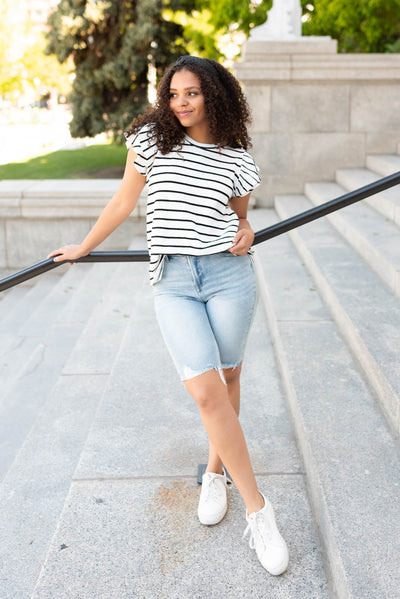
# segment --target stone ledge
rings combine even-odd
[[[79,180],[0,180],[0,218],[30,218],[43,219],[66,218],[70,219],[77,218],[97,218],[104,207],[119,187],[120,181],[116,179],[85,179]],[[130,217],[136,219],[145,217],[146,211],[147,189],[140,195],[137,206]]]
[[[7,198],[12,198],[16,199],[18,198],[22,198],[29,189],[30,187],[39,182],[36,180],[0,180],[0,199]]]
[[[106,198],[99,198],[77,197],[73,198],[53,197],[52,198],[42,197],[21,199],[13,198],[0,198],[0,218],[37,218],[42,219],[65,218],[71,219],[76,218],[97,218],[109,200],[110,196]],[[132,213],[128,218],[132,218],[137,219],[145,217],[146,211],[146,195],[141,195],[136,207]]]
[[[246,49],[247,62],[240,62],[235,65],[235,72],[238,78],[245,84],[263,81],[308,81],[329,80],[361,81],[366,80],[370,82],[388,80],[397,84],[400,80],[400,54],[337,54],[323,53],[319,54],[291,53],[283,48],[281,53],[275,52],[267,53],[249,54]]]
[[[6,198],[49,197],[51,198],[55,196],[64,198],[75,197],[78,193],[80,197],[95,197],[110,198],[110,195],[116,192],[120,184],[120,179],[48,179],[44,180],[0,180],[0,198]]]
[[[266,53],[273,54],[291,54],[295,53],[308,54],[322,53],[337,54],[337,41],[327,36],[302,36],[304,37],[282,40],[258,40],[250,38],[245,45],[243,55],[246,59],[250,57],[262,55],[263,57]]]

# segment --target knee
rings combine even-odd
[[[237,366],[239,367],[232,368],[228,368],[223,370],[224,378],[228,387],[234,385],[238,383],[240,379],[241,370],[241,366]]]
[[[206,389],[202,389],[197,391],[193,396],[200,411],[204,413],[211,413],[217,408],[221,401],[221,399],[217,397]]]
[[[227,387],[220,377],[219,373],[213,370],[207,372],[184,382],[187,389],[196,402],[196,403],[202,413],[208,412],[210,413],[218,409],[225,402],[229,402],[229,399]]]
[[[221,380],[221,385],[217,388],[214,386],[202,386],[192,390],[191,394],[195,401],[200,411],[200,413],[210,415],[218,410],[226,404],[229,404],[229,398],[226,385]]]

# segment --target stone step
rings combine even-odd
[[[87,323],[75,348],[63,369],[64,374],[91,374],[101,373],[108,374],[123,337],[131,316],[132,306],[135,302],[142,287],[147,284],[148,272],[148,264],[144,262],[138,263],[130,262],[112,266],[114,272],[109,282],[107,292],[103,293],[96,305],[91,311]],[[143,249],[145,243],[143,239],[139,237],[130,245],[130,249]],[[81,310],[79,298],[76,305],[70,308],[76,313]],[[90,291],[95,297],[97,293],[95,285]],[[101,330],[101,338],[98,337]]]
[[[331,214],[327,218],[336,229],[374,271],[397,297],[400,297],[400,229],[392,223],[384,219],[371,208],[363,202],[359,202]],[[309,183],[305,185],[305,194],[313,205],[319,205],[345,193],[345,189],[335,183],[324,183]]]
[[[378,173],[383,176],[388,176],[396,172],[400,171],[400,156],[393,154],[380,154],[378,155],[371,155],[367,156],[366,161],[366,165],[369,169]]]
[[[67,269],[57,285],[53,286],[51,291],[30,315],[26,322],[23,325],[18,333],[23,332],[23,335],[41,337],[46,329],[47,323],[56,322],[59,314],[64,308],[79,288],[87,273],[93,266],[89,264],[83,264],[81,265],[74,265]],[[46,277],[46,273],[42,276]]]
[[[22,284],[6,290],[0,293],[0,327],[2,322],[6,319],[8,315],[15,307],[18,303],[20,301],[24,298],[26,294],[34,285],[31,281],[27,281]],[[9,270],[0,269],[0,278],[4,278],[11,274]]]
[[[54,286],[61,279],[61,275],[56,273],[49,276],[45,276],[29,281],[30,285],[18,285],[0,294],[5,293],[5,298],[0,304],[1,309],[0,316],[0,326],[2,333],[2,346],[0,351],[4,352],[5,346],[5,340],[4,333],[11,331],[15,335],[18,330],[22,328],[24,323],[30,316],[44,298]],[[12,298],[15,293],[15,299]]]
[[[63,597],[63,589],[68,589],[68,596],[82,599],[120,597],[223,597],[228,589],[231,597],[264,597],[266,587],[271,596],[281,595],[291,599],[311,592],[312,598],[329,597],[326,578],[309,508],[299,459],[262,313],[258,310],[248,346],[243,375],[242,421],[260,486],[272,498],[283,533],[287,536],[292,556],[289,572],[279,580],[269,577],[260,566],[254,554],[240,538],[245,526],[244,509],[237,490],[233,487],[229,492],[229,514],[220,526],[211,528],[200,525],[197,518],[198,486],[196,482],[197,464],[206,460],[207,441],[196,406],[181,384],[162,341],[155,317],[150,286],[137,287],[137,297],[128,326],[72,481],[71,488],[33,597],[37,599]]]
[[[375,392],[389,423],[398,435],[400,428],[400,369],[397,358],[400,350],[400,341],[398,333],[400,326],[400,313],[398,301],[380,282],[376,276],[358,255],[344,242],[327,221],[323,219],[300,228],[292,232],[291,237],[300,255],[313,277],[314,281],[346,340],[363,370],[367,380]],[[310,202],[303,196],[280,196],[276,202],[277,212],[282,219],[310,208]]]
[[[400,513],[398,509],[400,462],[399,448],[365,380],[365,376],[351,354],[336,324],[319,295],[326,301],[329,297],[325,287],[332,286],[331,295],[343,285],[343,292],[338,298],[349,308],[347,298],[356,309],[348,312],[355,318],[357,310],[365,316],[363,336],[371,324],[378,351],[382,351],[382,337],[398,335],[398,324],[391,331],[387,322],[374,323],[369,310],[374,302],[371,274],[367,276],[369,286],[365,286],[365,271],[359,264],[360,258],[347,248],[327,222],[317,221],[290,234],[296,246],[296,250],[287,236],[281,236],[258,246],[256,262],[261,281],[260,292],[269,323],[272,340],[306,473],[307,486],[324,551],[328,574],[332,585],[331,596],[340,598],[397,599],[400,585],[400,573],[398,568]],[[277,202],[281,219],[303,209],[307,203],[297,198],[279,198]],[[273,211],[258,210],[252,224],[260,229],[278,221]],[[396,366],[398,352],[381,352],[388,368]],[[322,274],[316,278],[309,253],[326,277],[322,283]],[[391,316],[391,302],[378,305]],[[375,280],[375,288],[383,287]],[[375,324],[381,325],[375,332]]]
[[[111,311],[115,308],[119,309],[118,298],[110,302],[110,297],[116,296],[115,288],[119,285],[132,298],[140,287],[147,264],[95,264],[88,273],[75,293],[73,301],[65,307],[51,328],[46,338],[50,360],[45,370],[45,359],[40,366],[41,372],[35,381],[31,379],[21,392],[13,395],[13,401],[4,420],[2,456],[2,465],[9,468],[0,488],[2,502],[1,535],[4,542],[2,549],[2,573],[0,577],[5,582],[2,597],[30,597],[44,559],[44,555],[55,528],[70,485],[72,476],[108,376],[97,373],[61,373],[71,350],[84,352],[85,348],[79,345],[79,337],[86,334],[85,322],[82,312],[88,317],[97,304],[107,305]],[[101,325],[97,331],[96,345],[100,346],[105,341]],[[130,320],[121,312],[118,317],[124,324]],[[58,361],[57,348],[66,349]],[[134,273],[138,266],[143,274]],[[50,332],[54,332],[54,339],[50,339]],[[99,325],[98,321],[93,321],[94,327]],[[84,265],[76,265],[75,270]],[[129,265],[132,272],[127,272]]]
[[[93,310],[101,299],[103,294],[107,288],[111,279],[119,264],[113,263],[97,263],[89,268],[75,293],[73,293],[68,302],[58,314],[57,319],[57,323],[74,322],[86,323],[92,314]],[[84,264],[74,265],[73,269],[80,269],[89,266]]]
[[[400,227],[400,194],[399,185],[391,188],[363,200],[375,210]],[[336,173],[336,182],[348,191],[352,191],[361,187],[367,185],[380,179],[382,175],[373,172],[367,169],[339,169]]]
[[[106,382],[104,375],[88,375],[66,376],[61,375],[41,406],[36,406],[35,422],[17,456],[0,486],[0,558],[1,599],[30,599],[37,580],[71,483],[71,479]],[[68,597],[68,583],[57,596]],[[26,408],[20,404],[20,415]]]
[[[7,319],[0,326],[2,342],[0,352],[0,403],[10,389],[24,373],[29,366],[31,357],[36,364],[35,356],[39,347],[39,354],[42,354],[44,339],[48,330],[56,319],[59,312],[64,306],[79,285],[87,270],[87,264],[84,269],[68,270],[65,275],[54,279],[54,275],[44,276],[26,293],[24,297],[9,314]]]
[[[37,280],[37,284],[33,286],[30,292],[34,297],[24,299],[26,306],[16,306],[13,315],[9,314],[6,325],[0,328],[2,339],[0,370],[0,396],[4,396],[23,370],[30,357],[35,353],[41,338],[54,320],[59,323],[72,322],[86,322],[91,314],[92,310],[109,279],[117,268],[117,264],[97,264],[95,269],[91,264],[83,264],[75,265],[67,270],[56,287],[49,276],[44,275]],[[131,248],[142,249],[146,246],[144,238],[138,238]],[[52,287],[51,292],[40,303],[41,289],[47,289],[48,285]],[[2,370],[4,375],[2,381],[1,376]],[[61,265],[60,270],[66,268]],[[34,303],[33,298],[38,298]]]
[[[76,323],[67,323],[63,325],[53,324],[44,336],[37,344],[18,377],[9,388],[0,405],[0,482],[6,474],[47,399],[62,370],[68,355],[72,350],[81,331],[82,327]]]
[[[18,356],[23,368],[8,382],[6,367],[4,373],[7,388],[0,404],[0,480],[4,476],[13,461],[61,373],[65,368],[72,350],[75,356],[71,360],[72,364],[76,362],[82,367],[75,373],[70,369],[65,374],[84,374],[85,367],[98,346],[103,347],[101,343],[91,347],[81,343],[86,334],[86,321],[94,320],[96,327],[100,321],[95,321],[93,315],[103,314],[106,306],[110,314],[105,314],[105,321],[110,329],[110,323],[115,326],[114,339],[118,338],[115,331],[122,335],[126,324],[126,316],[114,298],[116,285],[123,288],[128,298],[134,294],[137,278],[134,272],[134,265],[124,264],[105,264],[92,266],[84,264],[72,267],[30,317],[24,327],[26,343],[31,353],[26,355],[22,346]],[[111,356],[115,346],[107,345],[113,334],[109,332],[108,338],[103,340],[107,350],[97,350],[100,356]],[[75,299],[70,307],[61,302],[63,288],[70,294],[75,293]],[[93,285],[92,293],[88,293],[87,285],[77,286],[77,276],[82,282],[89,271],[89,280]],[[77,316],[77,310],[85,304],[86,318]],[[49,325],[52,319],[46,315],[52,312],[54,322]],[[14,375],[15,367],[9,367],[10,372]],[[130,265],[132,274],[126,271]],[[71,283],[73,279],[76,284],[75,288]],[[94,374],[100,372],[95,367]],[[104,333],[105,327],[99,329]],[[132,288],[129,292],[129,284]]]

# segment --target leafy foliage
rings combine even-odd
[[[162,71],[166,65],[184,52],[179,40],[180,28],[174,23],[167,22],[161,18],[162,0],[123,0],[118,2],[109,0],[62,0],[49,19],[51,30],[48,35],[47,53],[54,53],[61,63],[72,57],[75,67],[75,77],[71,97],[73,116],[70,128],[73,137],[92,136],[104,131],[112,131],[117,139],[123,130],[127,128],[133,117],[143,111],[147,103],[147,75],[149,59],[153,61],[158,72]]]
[[[272,0],[261,0],[257,2],[246,0],[199,0],[196,4],[199,9],[207,9],[211,12],[210,23],[218,30],[226,30],[231,24],[237,24],[238,29],[242,30],[245,34],[249,33],[251,27],[259,25],[265,21],[266,14],[272,5]]]
[[[187,1],[184,10],[180,9],[174,11],[172,7],[164,11],[165,18],[181,25],[183,32],[184,44],[189,54],[225,61],[228,57],[224,51],[224,43],[234,42],[236,37],[238,46],[249,33],[251,27],[261,24],[265,19],[267,11],[272,5],[272,0],[261,0],[257,2],[246,0],[194,0],[191,11]]]
[[[340,52],[374,52],[399,51],[400,29],[400,0],[359,0],[353,3],[346,0],[302,0],[303,11],[307,18],[303,25],[303,35],[329,35],[338,40]]]

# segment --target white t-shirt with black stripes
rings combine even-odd
[[[158,283],[162,275],[164,256],[170,254],[178,254],[199,256],[221,252],[232,247],[232,241],[238,229],[238,216],[227,204],[232,197],[243,197],[260,184],[258,169],[251,155],[243,149],[227,147],[219,148],[215,145],[196,142],[186,135],[181,146],[177,146],[168,155],[162,155],[151,136],[150,125],[144,125],[138,133],[127,137],[126,145],[138,154],[134,163],[139,173],[146,176],[148,187],[147,216],[147,238],[150,257],[150,284]]]

